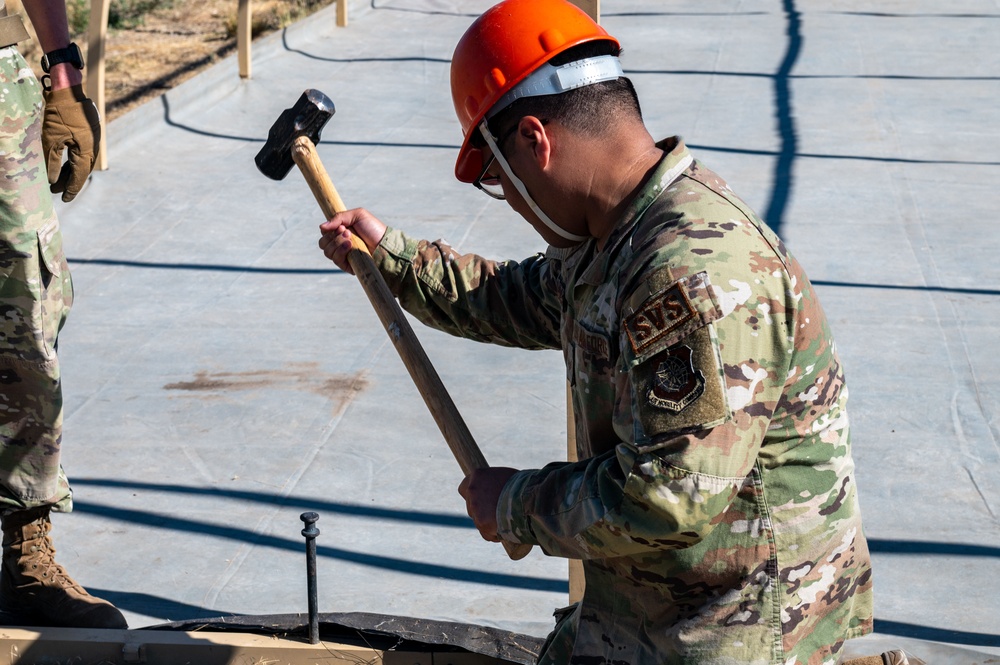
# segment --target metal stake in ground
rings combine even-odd
[[[319,644],[318,607],[317,571],[316,560],[316,547],[315,538],[321,533],[315,525],[319,518],[318,512],[304,512],[300,517],[306,527],[300,533],[306,538],[306,563],[308,596],[309,638],[310,644]]]

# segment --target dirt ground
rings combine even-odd
[[[237,0],[163,0],[158,8],[146,14],[135,27],[109,30],[106,51],[106,116],[109,121],[176,86],[236,50],[236,22]],[[255,38],[282,27],[329,4],[334,0],[257,0],[253,5],[253,31]],[[41,53],[33,41],[21,46],[26,59],[41,73],[38,63]],[[86,53],[87,34],[81,33],[73,37]]]

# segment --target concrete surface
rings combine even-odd
[[[349,27],[337,29],[330,9],[254,44],[253,81],[239,81],[233,58],[109,125],[110,170],[97,174],[76,203],[59,206],[78,299],[61,340],[66,397],[65,466],[76,491],[76,513],[55,518],[60,559],[83,584],[119,604],[134,627],[197,617],[306,611],[300,512],[318,510],[321,611],[365,611],[486,624],[539,636],[550,630],[552,610],[566,603],[566,563],[537,553],[516,563],[477,536],[456,493],[459,471],[354,278],[332,268],[316,248],[319,211],[298,172],[279,183],[263,179],[252,162],[273,120],[308,87],[320,88],[336,101],[337,110],[319,150],[347,205],[365,205],[391,224],[497,258],[519,258],[544,248],[514,212],[451,177],[460,134],[451,106],[447,75],[453,45],[474,17],[492,3],[477,0],[377,0],[353,3]],[[875,559],[876,625],[880,638],[919,639],[1000,655],[1000,352],[1000,235],[995,218],[1000,170],[1000,7],[994,0],[799,1],[604,0],[603,24],[625,44],[624,66],[639,90],[649,127],[659,137],[677,133],[777,229],[815,281],[837,337],[850,384],[861,501]],[[532,468],[565,454],[564,372],[559,354],[496,349],[416,330],[491,463]]]

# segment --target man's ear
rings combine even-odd
[[[519,141],[530,150],[533,160],[541,170],[545,170],[551,161],[552,137],[547,125],[535,116],[523,116],[519,122],[517,132]]]

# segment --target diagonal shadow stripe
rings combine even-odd
[[[924,555],[961,556],[1000,558],[1000,547],[984,545],[979,545],[945,542],[897,540],[876,539],[868,539],[869,549],[872,553],[891,554]]]
[[[372,10],[387,10],[411,13],[415,13],[429,15],[436,15],[451,16],[475,18],[481,15],[477,12],[465,13],[422,9],[402,7],[395,7],[387,5],[377,6],[376,0],[371,0],[370,5]]]
[[[270,505],[279,505],[355,517],[364,517],[410,523],[468,529],[475,528],[472,520],[465,515],[408,510],[399,510],[309,498],[301,498],[293,496],[284,496],[273,493],[241,490],[223,490],[206,487],[199,487],[99,478],[86,478],[74,477],[72,485],[115,488],[150,492],[189,495],[211,496]]]
[[[172,621],[194,619],[209,619],[227,616],[242,616],[241,614],[215,609],[210,609],[149,594],[97,588],[88,586],[87,591],[97,597],[102,598],[110,602],[121,610]]]
[[[274,274],[300,274],[304,275],[327,274],[347,274],[335,267],[316,269],[260,267],[218,264],[163,263],[144,261],[94,258],[92,259],[67,257],[68,263],[76,265],[94,265],[117,266],[139,268],[228,272]]]
[[[67,261],[73,265],[102,265],[157,269],[276,274],[300,274],[304,275],[323,274],[346,274],[336,268],[309,269],[295,268],[276,268],[218,264],[161,263],[116,259],[89,259],[68,257]],[[1000,290],[956,287],[915,285],[868,284],[818,280],[812,280],[812,285],[851,288],[920,291],[992,296],[1000,294]]]
[[[171,127],[202,136],[220,139],[262,144],[266,141],[266,137],[243,136],[210,131],[179,123],[171,118],[170,102],[165,94],[159,98],[164,109],[164,123]],[[370,141],[346,141],[324,140],[320,139],[319,145],[329,145],[375,147],[420,148],[458,150],[460,146],[449,144],[407,143]]]
[[[857,11],[829,11],[820,13],[836,14],[869,17],[880,18],[902,19],[911,18],[932,18],[936,19],[949,18],[965,19],[970,18],[980,19],[984,18],[991,19],[996,19],[1000,18],[1000,14],[949,13],[917,13],[911,14]]]
[[[849,288],[861,288],[866,289],[920,291],[975,295],[995,296],[1000,295],[1000,289],[983,289],[954,287],[907,285],[868,284],[818,280],[810,280],[814,286],[823,286]]]
[[[799,153],[790,155],[791,159],[802,158],[844,160],[857,160],[879,162],[941,165],[946,164],[998,166],[1000,162],[989,162],[965,160],[933,160],[853,155],[820,154],[815,153]],[[210,131],[177,122],[171,118],[169,101],[165,95],[160,98],[164,111],[164,122],[171,127],[195,134],[212,138],[245,142],[265,143],[266,138],[243,136]],[[456,144],[434,143],[411,143],[376,141],[321,140],[319,145],[333,145],[353,147],[377,147],[439,149],[453,151],[459,150],[460,146]],[[768,157],[780,156],[780,152],[763,150],[693,144],[687,146],[692,149],[737,154],[756,155]],[[773,78],[773,75],[761,74],[762,77]],[[674,72],[661,72],[669,74]]]
[[[537,591],[568,593],[568,581],[466,569],[452,566],[425,563],[370,553],[358,552],[327,546],[317,546],[317,555],[369,567],[420,576],[496,586]],[[231,526],[216,525],[193,520],[138,510],[107,506],[85,501],[74,501],[74,509],[79,512],[104,518],[170,530],[207,535],[285,551],[304,552],[304,543]]]
[[[788,74],[788,80],[830,80],[834,79],[926,81],[938,82],[945,81],[993,81],[1000,80],[998,76],[946,76],[875,74]],[[775,74],[760,72],[748,72],[713,70],[665,70],[643,69],[623,69],[624,73],[629,76],[638,75],[697,76],[747,78],[775,79]]]
[[[944,165],[1000,166],[1000,162],[994,161],[950,160],[935,159],[931,160],[894,157],[881,157],[858,155],[845,155],[810,153],[796,153],[790,158],[797,158],[868,161],[868,162]],[[768,156],[780,156],[780,152],[768,150],[738,148],[687,143],[690,149],[737,154]]]
[[[448,58],[438,58],[422,56],[365,57],[345,58],[339,58],[316,55],[290,45],[287,39],[288,28],[282,29],[282,45],[285,51],[297,54],[310,59],[324,62],[347,63],[376,62],[416,62],[450,64],[451,60]]]
[[[1000,647],[1000,635],[933,627],[901,622],[884,620],[875,618],[874,623],[874,633],[883,634],[947,643],[974,646]]]
[[[738,16],[758,16],[770,14],[769,12],[761,11],[663,11],[622,11],[618,12],[601,12],[601,18],[612,17],[639,17],[662,16],[721,16],[725,17]]]

